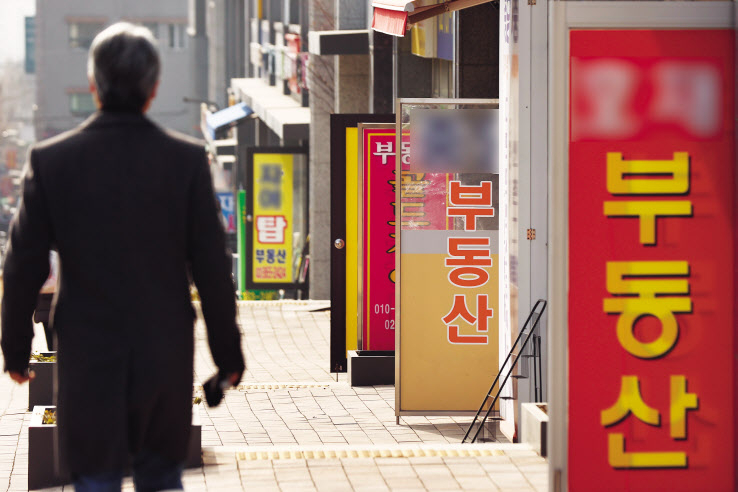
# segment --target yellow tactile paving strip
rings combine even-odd
[[[243,384],[231,389],[231,391],[240,390],[238,391],[255,390],[289,389],[318,389],[329,388],[333,386],[331,383],[313,383],[309,382],[305,383],[274,383],[259,383]],[[194,385],[194,391],[202,391],[203,389],[202,385]]]
[[[496,449],[473,448],[467,449],[452,448],[446,449],[412,448],[388,448],[386,449],[344,449],[286,450],[264,451],[242,451],[236,452],[236,459],[240,461],[272,460],[307,459],[336,459],[359,458],[407,458],[430,457],[469,457],[492,456],[505,456],[504,450]]]
[[[239,390],[255,390],[278,389],[291,389],[314,388],[327,388],[331,387],[331,383],[255,383],[253,384],[243,384],[236,387]]]

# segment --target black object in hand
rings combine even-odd
[[[219,405],[224,395],[224,390],[231,386],[228,376],[222,372],[218,372],[203,384],[203,388],[208,406],[213,407]]]

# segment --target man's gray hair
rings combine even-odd
[[[90,48],[88,58],[88,78],[94,82],[103,109],[115,111],[141,111],[152,93],[159,78],[161,66],[156,40],[149,29],[125,22],[119,22],[108,27],[95,37]]]

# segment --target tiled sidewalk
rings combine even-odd
[[[229,490],[284,491],[490,490],[547,491],[548,464],[526,446],[500,443],[472,446],[459,444],[469,419],[442,417],[404,417],[400,426],[394,422],[394,386],[351,388],[342,374],[338,381],[328,371],[330,312],[313,310],[328,306],[325,302],[257,302],[240,303],[239,310],[248,369],[239,389],[229,391],[223,404],[214,409],[203,406],[201,413],[205,467],[185,471],[185,489],[192,491],[225,491]],[[18,386],[4,376],[0,386],[0,490],[27,490],[27,386]],[[201,322],[196,327],[196,382],[203,382],[215,372],[207,345],[206,332]],[[475,456],[462,456],[474,449],[482,449]],[[134,490],[128,478],[123,489]]]

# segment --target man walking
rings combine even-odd
[[[147,29],[120,22],[100,33],[91,45],[88,63],[89,85],[100,110],[76,129],[33,147],[23,183],[22,203],[12,225],[4,275],[4,296],[2,302],[2,345],[6,370],[16,382],[26,382],[33,329],[31,319],[38,293],[49,272],[49,251],[53,246],[59,254],[60,278],[51,321],[58,340],[58,423],[61,453],[66,459],[78,491],[120,490],[123,469],[132,461],[136,490],[143,491],[182,489],[181,474],[191,426],[193,369],[193,312],[189,290],[190,273],[199,291],[211,350],[216,365],[232,384],[237,384],[244,370],[230,269],[205,152],[195,140],[161,129],[144,116],[156,92],[161,67],[153,36]]]

